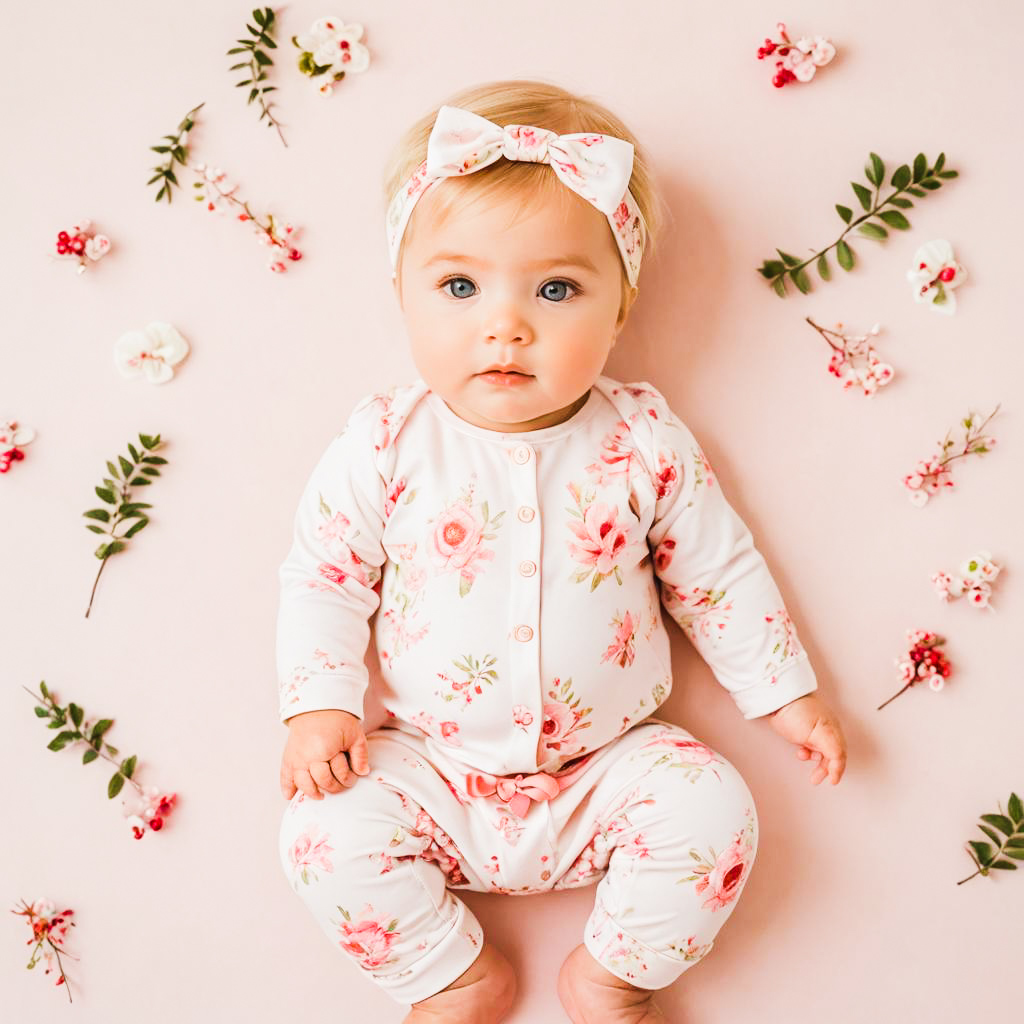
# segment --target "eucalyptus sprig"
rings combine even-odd
[[[268,118],[268,125],[276,128],[283,144],[288,147],[280,125],[274,117],[265,99],[267,93],[277,90],[275,86],[261,85],[267,78],[265,68],[274,65],[271,56],[259,47],[259,43],[273,50],[277,45],[271,35],[274,29],[275,16],[272,8],[266,7],[261,10],[254,8],[252,15],[259,28],[247,23],[246,28],[254,38],[236,40],[240,45],[227,51],[228,56],[248,52],[249,59],[230,66],[232,71],[244,68],[248,70],[250,78],[236,83],[236,87],[251,86],[247,103],[251,104],[257,98],[261,108],[260,120]]]
[[[167,155],[166,164],[152,168],[157,172],[147,183],[147,186],[163,178],[161,186],[155,198],[158,203],[165,195],[168,202],[171,203],[171,187],[180,185],[173,171],[174,162],[186,167],[188,157],[187,136],[194,126],[194,117],[205,103],[201,103],[187,113],[179,124],[177,135],[165,135],[163,144],[150,147],[155,152]]]
[[[979,824],[978,828],[996,845],[996,849],[986,842],[971,840],[967,843],[968,852],[979,870],[956,883],[962,884],[979,874],[987,876],[992,869],[1016,870],[1015,860],[1024,860],[1024,806],[1016,793],[1011,793],[1006,814],[1001,813],[980,815],[981,821],[988,824]],[[998,834],[1003,833],[1005,839]]]
[[[139,434],[142,452],[131,443],[127,445],[130,458],[119,454],[117,466],[112,460],[105,463],[111,476],[103,479],[103,485],[95,488],[96,495],[112,509],[97,508],[86,511],[84,517],[97,521],[84,524],[91,532],[108,535],[110,540],[100,544],[94,553],[101,563],[91,594],[85,617],[89,616],[99,579],[109,557],[124,550],[128,540],[147,526],[149,521],[143,510],[151,508],[150,504],[131,501],[131,487],[150,485],[153,477],[161,475],[158,466],[166,464],[167,460],[152,453],[162,446],[160,434],[154,436]],[[118,535],[116,527],[134,520],[124,533]]]
[[[49,719],[47,727],[52,730],[61,730],[46,748],[53,751],[60,751],[70,744],[85,743],[87,747],[83,754],[82,763],[87,764],[99,758],[103,759],[114,765],[117,770],[109,780],[107,792],[108,798],[113,799],[128,781],[142,795],[143,789],[133,778],[137,760],[136,754],[121,760],[115,760],[119,753],[118,749],[106,743],[103,737],[113,724],[111,719],[101,719],[93,723],[87,720],[81,707],[73,703],[61,707],[44,682],[39,683],[39,694],[23,687],[36,701],[35,714],[39,719]]]
[[[802,294],[811,291],[810,279],[805,268],[816,260],[816,271],[825,282],[831,280],[831,269],[827,255],[832,248],[836,249],[836,259],[842,270],[851,271],[855,262],[854,253],[845,236],[856,227],[863,237],[883,241],[888,237],[888,229],[907,230],[912,226],[900,209],[910,209],[914,204],[903,192],[921,199],[942,186],[942,180],[958,177],[958,171],[945,169],[945,154],[941,152],[933,167],[929,167],[926,156],[920,152],[915,158],[912,166],[905,164],[899,166],[889,179],[894,191],[882,200],[881,193],[886,167],[879,156],[872,152],[865,173],[875,192],[857,182],[850,182],[864,213],[854,221],[854,210],[838,203],[834,208],[847,226],[835,242],[802,261],[780,249],[775,249],[781,259],[767,259],[757,271],[768,281],[780,297],[786,297],[786,280],[787,276]],[[871,221],[873,217],[883,223]]]

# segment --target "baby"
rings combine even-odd
[[[664,1022],[651,996],[706,956],[744,887],[757,850],[758,824],[751,792],[731,762],[679,726],[651,716],[672,689],[669,642],[659,607],[664,604],[748,720],[765,716],[813,767],[811,782],[840,781],[847,757],[839,721],[815,693],[816,679],[771,575],[693,436],[652,385],[614,381],[601,373],[636,297],[639,271],[660,223],[657,193],[638,143],[620,120],[599,104],[539,81],[506,81],[464,91],[414,126],[401,144],[388,183],[387,232],[394,282],[421,380],[362,399],[312,472],[296,514],[294,543],[282,567],[278,641],[281,717],[289,726],[279,783],[289,803],[281,827],[281,860],[290,882],[330,938],[379,986],[411,1009],[404,1021],[493,1022],[505,1018],[516,992],[513,970],[456,892],[536,893],[598,884],[583,939],[562,964],[557,994],[573,1022]],[[370,620],[373,616],[387,724],[365,735],[362,726]]]

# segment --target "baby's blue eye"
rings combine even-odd
[[[544,283],[541,290],[544,294],[544,290],[553,287],[556,289],[562,289],[563,291],[554,295],[547,293],[544,297],[556,302],[561,301],[566,297],[565,289],[575,287],[568,282],[560,280],[555,280]]]
[[[564,289],[572,289],[574,295],[579,292],[577,286],[568,281],[560,280],[551,280],[541,286],[541,293],[546,298],[554,302],[561,302],[569,297]],[[454,298],[470,298],[473,292],[465,290],[465,285],[475,290],[475,285],[466,277],[451,277],[441,282],[439,286],[442,291]],[[551,288],[556,289],[555,294],[544,291]],[[454,285],[452,291],[446,291],[448,285]],[[455,287],[459,287],[459,291],[455,291]]]
[[[443,282],[441,286],[442,290],[449,284],[455,284],[460,285],[464,284],[474,288],[475,287],[469,279],[462,277],[452,277]],[[455,298],[462,298],[469,297],[472,293],[461,291],[457,293],[448,292]]]

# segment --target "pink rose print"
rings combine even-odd
[[[552,753],[559,754],[565,759],[582,752],[583,744],[577,733],[593,723],[583,720],[594,709],[590,708],[577,709],[581,701],[573,695],[571,677],[562,684],[557,677],[548,693],[550,699],[543,704],[544,719],[541,731],[541,761],[546,762]]]
[[[797,637],[794,625],[787,610],[783,608],[778,610],[774,615],[765,615],[765,621],[769,623],[775,622],[774,633],[778,639],[771,653],[771,658],[767,664],[765,670],[766,674],[770,672],[777,673],[786,661],[800,655],[804,651]],[[776,683],[777,675],[773,673],[770,683]]]
[[[658,500],[671,496],[679,480],[676,464],[678,460],[677,454],[669,448],[658,453],[658,469],[655,476],[656,496]]]
[[[445,701],[459,701],[463,710],[471,704],[475,696],[483,694],[483,684],[491,686],[498,680],[498,673],[493,667],[497,660],[495,656],[486,653],[481,661],[468,654],[461,659],[453,659],[453,664],[467,676],[464,680],[457,680],[440,671],[436,675],[452,690],[450,694],[441,689],[433,691]]]
[[[409,722],[433,738],[438,739],[454,747],[461,747],[462,741],[458,734],[460,728],[457,722],[451,721],[437,722],[432,715],[421,711],[410,716]]]
[[[654,558],[656,571],[660,574],[667,570],[671,563],[676,545],[676,541],[671,538],[665,538],[656,549]]]
[[[612,929],[608,940],[602,948],[598,956],[599,961],[610,967],[615,965],[617,972],[625,975],[626,981],[639,981],[650,968],[645,961],[645,947],[627,933],[615,930],[615,923],[601,906],[594,909],[598,917],[595,923],[595,930],[591,937],[597,939],[605,929]]]
[[[396,960],[391,955],[392,946],[400,939],[401,933],[397,930],[398,918],[389,919],[386,913],[376,913],[368,902],[360,913],[360,918],[354,921],[349,913],[342,906],[337,906],[345,920],[337,924],[340,933],[339,943],[343,951],[352,955],[363,969],[374,970]]]
[[[637,450],[630,440],[630,431],[627,422],[620,420],[615,427],[602,441],[602,449],[597,461],[586,467],[586,471],[596,476],[596,485],[602,486],[612,481],[619,475],[628,481],[638,459]]]
[[[649,765],[652,769],[663,765],[684,770],[684,776],[692,783],[696,782],[702,773],[703,768],[721,762],[713,750],[699,741],[671,733],[656,736],[639,748],[636,755],[645,757],[651,753],[657,754],[656,759]],[[717,771],[711,766],[712,773],[720,779]]]
[[[406,491],[407,485],[406,479],[402,477],[391,486],[386,495],[384,510],[385,517],[389,518],[392,514],[397,504],[399,497]],[[411,490],[406,494],[403,504],[409,504],[414,498],[417,490]]]
[[[461,869],[460,862],[464,859],[454,841],[431,817],[425,810],[399,790],[387,786],[399,799],[407,816],[413,823],[404,830],[399,828],[389,845],[393,847],[401,845],[407,836],[420,842],[418,851],[413,855],[402,855],[394,859],[404,860],[412,856],[430,863],[436,863],[445,875],[448,887],[468,884],[468,880]],[[388,861],[380,873],[385,873],[393,868],[393,859],[381,852],[377,856]]]
[[[309,670],[303,666],[298,666],[293,669],[291,676],[281,682],[279,688],[281,707],[289,706],[298,702],[300,698],[300,691],[303,684],[309,680]]]
[[[430,538],[432,559],[439,572],[457,571],[460,577],[459,594],[464,597],[468,594],[483,563],[496,557],[494,551],[485,547],[485,541],[493,540],[497,534],[487,531],[499,527],[504,511],[490,518],[487,501],[482,503],[479,516],[472,508],[472,483],[465,493],[438,515]]]
[[[668,949],[678,957],[689,962],[697,962],[709,954],[713,946],[713,942],[702,944],[697,943],[695,935],[688,937],[685,941],[685,945],[670,944]]]
[[[513,719],[515,725],[525,730],[534,720],[533,712],[526,705],[518,704],[513,707]]]
[[[379,571],[372,567],[369,572],[364,564],[352,550],[346,540],[352,527],[350,521],[341,513],[333,514],[322,495],[320,495],[320,511],[325,521],[318,524],[315,532],[317,537],[322,543],[331,561],[321,563],[318,567],[319,574],[325,579],[340,586],[350,576],[362,585],[373,585],[379,577]]]
[[[709,487],[713,486],[715,482],[715,478],[710,464],[702,450],[698,447],[692,447],[691,452],[694,458],[695,486],[700,486],[702,483]]]
[[[328,856],[334,849],[328,845],[329,836],[325,834],[318,836],[319,828],[315,825],[310,825],[298,836],[289,851],[289,857],[292,865],[293,883],[297,887],[297,880],[301,879],[304,884],[309,885],[312,879],[319,879],[314,868],[333,873],[333,866]]]
[[[577,504],[577,510],[570,509],[575,518],[569,520],[567,525],[577,539],[566,541],[571,555],[584,569],[575,573],[573,578],[576,583],[584,582],[592,574],[590,590],[594,590],[604,579],[614,575],[618,583],[623,584],[617,561],[630,543],[628,527],[624,528],[617,525],[619,509],[601,502],[593,502],[583,508],[579,487],[571,482],[568,487]]]
[[[665,586],[662,591],[663,602],[666,608],[694,645],[699,648],[702,641],[717,641],[723,634],[729,619],[729,614],[733,608],[732,602],[721,604],[727,592],[695,587],[687,594],[673,586]]]
[[[622,618],[616,617],[612,619],[612,624],[616,629],[612,643],[609,645],[601,659],[602,662],[614,661],[621,667],[625,668],[633,663],[635,656],[635,637],[636,629],[632,615],[628,610]]]
[[[696,864],[693,874],[679,880],[680,883],[695,881],[697,893],[708,893],[702,907],[715,911],[730,904],[739,893],[746,878],[753,860],[754,846],[754,827],[752,810],[748,808],[746,825],[735,836],[731,844],[719,855],[709,846],[710,858],[702,857],[696,850],[690,849],[690,857]]]
[[[318,648],[313,651],[314,658],[318,659],[321,663],[322,668],[327,671],[334,671],[346,664],[339,658],[337,662],[333,662],[327,652]]]

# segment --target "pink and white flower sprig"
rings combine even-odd
[[[800,37],[795,43],[788,37],[785,24],[780,22],[776,26],[781,38],[778,42],[766,37],[764,45],[758,48],[758,60],[776,54],[783,59],[776,61],[777,71],[772,81],[775,88],[781,88],[791,81],[808,82],[813,78],[818,68],[827,64],[834,58],[836,51],[832,43],[822,36],[815,36],[813,40],[807,37]]]
[[[7,473],[13,462],[24,460],[23,446],[29,443],[35,438],[35,431],[28,427],[20,426],[16,420],[0,420],[0,473]]]
[[[78,263],[77,273],[81,274],[86,270],[90,262],[96,262],[109,252],[111,244],[107,236],[96,233],[92,227],[90,220],[86,219],[72,226],[70,231],[60,231],[57,236],[56,249],[58,255],[76,259]]]
[[[57,913],[55,905],[51,901],[41,898],[29,904],[22,899],[20,909],[11,910],[14,914],[25,917],[32,931],[32,937],[25,943],[34,946],[26,969],[34,969],[41,957],[46,964],[44,975],[52,972],[54,959],[60,975],[55,984],[64,985],[68,993],[69,1001],[73,1002],[66,974],[60,958],[62,953],[76,960],[66,949],[64,945],[69,928],[75,926],[73,909],[66,909]]]
[[[299,71],[308,76],[320,95],[325,96],[332,94],[334,85],[343,79],[346,73],[358,73],[366,70],[370,64],[369,50],[359,41],[363,35],[363,25],[357,24],[345,25],[342,19],[335,17],[325,17],[314,22],[307,34],[292,37],[293,44],[301,51],[298,61]]]
[[[196,194],[195,200],[205,203],[206,209],[212,212],[223,212],[234,211],[239,222],[250,223],[260,243],[269,247],[268,269],[278,273],[286,272],[287,267],[286,261],[299,261],[303,256],[295,244],[298,231],[290,224],[276,222],[272,214],[268,214],[266,223],[260,221],[252,212],[247,202],[235,196],[238,186],[228,180],[224,171],[201,162],[192,168],[202,179],[194,183],[195,188],[202,191]]]
[[[844,390],[854,387],[861,388],[864,395],[872,397],[879,386],[889,383],[894,375],[893,367],[881,361],[870,340],[880,332],[880,325],[875,323],[866,335],[848,335],[841,332],[843,324],[838,322],[834,331],[822,327],[806,316],[807,322],[818,331],[833,350],[828,370],[842,382]]]
[[[956,261],[951,244],[947,240],[937,239],[918,247],[913,259],[913,266],[905,275],[912,286],[915,299],[918,303],[926,303],[933,312],[949,315],[955,314],[957,303],[953,291],[968,277],[965,268]]]
[[[141,838],[146,828],[160,832],[177,799],[176,794],[167,794],[153,787],[143,788],[134,778],[137,759],[136,754],[116,761],[119,750],[106,742],[105,735],[113,725],[113,720],[101,719],[93,723],[86,719],[84,709],[72,702],[65,707],[60,705],[54,695],[41,680],[38,694],[23,686],[36,701],[35,713],[38,718],[48,719],[47,728],[60,731],[48,745],[49,750],[59,751],[71,744],[86,743],[82,759],[83,765],[102,757],[117,769],[108,782],[107,795],[110,800],[120,793],[126,782],[135,790],[138,798],[125,808],[135,839]]]
[[[932,632],[921,630],[909,630],[907,636],[910,650],[901,658],[896,660],[896,664],[900,671],[901,679],[905,684],[902,689],[880,705],[877,710],[881,709],[916,683],[926,681],[932,690],[939,691],[944,687],[945,679],[950,676],[952,668],[944,653],[936,649],[945,643],[945,639]]]
[[[971,605],[992,610],[990,603],[991,586],[1001,571],[1001,567],[993,562],[989,551],[980,551],[963,563],[959,574],[952,574],[941,571],[932,575],[931,580],[940,598],[947,601],[965,596]]]
[[[910,501],[917,506],[923,506],[929,499],[930,495],[938,493],[944,488],[953,488],[952,473],[949,465],[956,459],[970,455],[984,455],[996,445],[995,437],[983,435],[984,428],[999,411],[999,403],[979,426],[973,411],[961,422],[966,432],[962,450],[958,452],[951,452],[955,445],[948,432],[937,453],[919,462],[915,470],[904,478],[904,485],[908,489]]]

